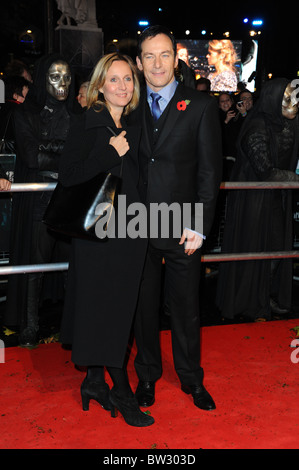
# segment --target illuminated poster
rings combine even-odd
[[[177,44],[178,57],[194,70],[196,78],[204,77],[209,79],[211,83],[211,91],[216,92],[220,92],[224,91],[231,92],[236,92],[238,83],[243,82],[247,89],[253,92],[255,87],[255,81],[257,58],[258,46],[257,41],[252,41],[247,49],[245,57],[242,62],[242,40],[217,39],[203,40],[179,40]]]

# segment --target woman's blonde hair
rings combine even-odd
[[[219,61],[216,68],[220,70],[217,71],[223,71],[220,69],[224,69],[228,68],[235,71],[235,67],[234,64],[238,61],[238,57],[233,44],[231,40],[211,40],[209,43],[209,49],[210,49],[219,54]],[[220,54],[223,56],[220,59]]]
[[[136,68],[131,58],[125,55],[116,52],[114,53],[108,54],[102,57],[96,65],[92,75],[87,93],[87,108],[98,108],[99,111],[104,107],[108,107],[103,94],[98,91],[105,83],[107,73],[113,62],[118,61],[123,61],[128,64],[132,72],[134,87],[133,95],[131,100],[125,108],[124,112],[125,116],[136,108],[139,102],[140,91],[140,87]]]

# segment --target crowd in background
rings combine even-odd
[[[218,102],[220,119],[222,131],[223,171],[222,181],[228,181],[232,178],[232,174],[238,154],[238,140],[245,123],[254,110],[256,101],[255,94],[246,89],[246,85],[240,82],[235,92],[227,91],[211,92],[211,81],[205,77],[195,80],[193,71],[180,59],[177,74],[177,79],[203,93],[209,94]],[[7,65],[3,79],[5,84],[5,103],[0,106],[0,124],[2,143],[1,153],[15,153],[15,137],[11,117],[17,108],[21,107],[26,99],[34,99],[36,91],[36,84],[33,79],[34,71],[20,60],[15,60]],[[89,82],[86,76],[83,80],[77,79],[73,85],[74,90],[72,108],[72,112],[79,113],[86,109],[86,96]],[[9,190],[12,180],[3,169],[0,162],[0,190]],[[247,316],[253,319],[261,317],[269,318],[269,309],[254,309]],[[296,170],[290,166],[290,161],[282,164],[289,166],[281,169],[288,171],[288,175],[280,175],[283,181],[290,181],[289,173]],[[275,303],[273,309],[280,312],[288,311],[291,307],[289,301],[279,306]],[[218,198],[221,209],[226,208],[227,200],[222,193]],[[237,312],[226,298],[226,303],[232,311],[227,316],[234,316]],[[294,134],[288,144],[297,146],[297,138]],[[275,131],[270,133],[273,139],[278,139],[272,134],[279,131],[279,124],[273,124]],[[278,267],[276,265],[268,276],[270,280],[277,271]],[[282,248],[285,244],[278,244],[268,248]],[[292,155],[292,165],[297,164],[296,156]],[[280,211],[280,201],[276,200],[277,211]],[[266,152],[265,148],[257,148],[257,152]],[[283,199],[285,205],[285,194],[281,193],[279,197]],[[230,282],[235,274],[230,273],[228,278]],[[222,301],[219,301],[219,307],[225,310]],[[271,119],[268,119],[268,129],[272,126]],[[286,131],[280,122],[280,132]],[[279,146],[286,144],[279,139]],[[297,181],[298,177],[294,175],[293,181]],[[272,143],[267,141],[267,144],[271,147]],[[216,219],[220,212],[216,211]],[[229,246],[235,251],[236,247]],[[261,137],[266,141],[268,137]],[[278,112],[273,108],[273,113]],[[259,277],[256,273],[252,276]],[[239,247],[241,251],[245,247]],[[223,290],[228,291],[227,286]],[[249,204],[256,204],[255,201]],[[283,232],[280,237],[283,238]]]

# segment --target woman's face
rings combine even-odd
[[[87,106],[87,87],[85,86],[81,87],[80,88],[78,94],[77,99],[82,108]]]
[[[210,48],[209,47],[207,56],[206,56],[208,60],[208,64],[210,65],[214,65],[215,66],[219,59],[219,53]]]
[[[119,110],[124,108],[131,100],[133,96],[134,88],[134,84],[133,75],[130,67],[128,63],[124,61],[114,61],[110,67],[106,75],[105,84],[98,90],[103,94],[108,107],[112,110],[115,109]]]
[[[290,82],[286,88],[283,96],[282,105],[282,114],[285,118],[289,119],[293,119],[296,117],[298,110],[298,100],[292,96],[293,92],[294,92],[295,88],[291,86]]]
[[[219,106],[222,111],[226,112],[232,107],[233,103],[233,102],[230,96],[225,94],[221,95],[220,94],[219,101]]]
[[[182,60],[186,63],[188,63],[188,52],[186,48],[183,48],[181,49],[177,52],[178,58]]]

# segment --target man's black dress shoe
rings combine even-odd
[[[182,384],[181,387],[182,391],[186,393],[187,394],[192,394],[195,406],[196,406],[201,409],[206,410],[212,410],[216,408],[216,406],[211,396],[208,392],[203,385],[194,385],[190,386]]]
[[[148,407],[154,404],[155,400],[155,382],[149,381],[139,381],[138,385],[136,389],[135,396],[138,402],[139,406],[144,407]]]
[[[19,343],[20,347],[28,348],[32,348],[37,346],[38,342],[38,333],[35,328],[29,327],[27,327],[20,333],[19,338]]]
[[[280,307],[278,303],[272,298],[270,298],[270,306],[272,313],[280,315],[284,315],[288,313],[289,313],[289,309],[285,309]]]

